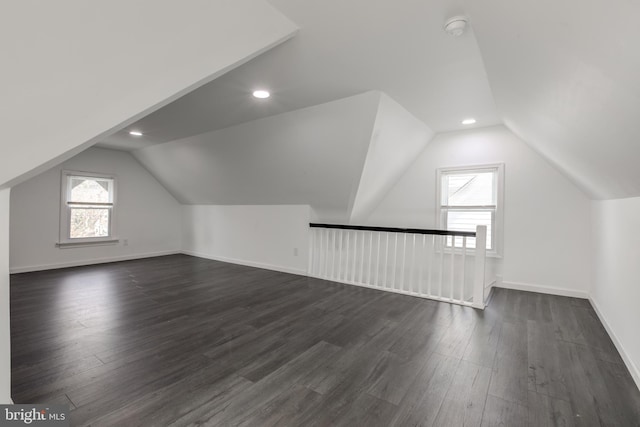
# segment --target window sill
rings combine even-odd
[[[87,247],[109,245],[114,245],[119,243],[119,239],[111,239],[107,240],[82,241],[74,242],[59,242],[54,245],[60,249],[78,248]]]

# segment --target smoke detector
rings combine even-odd
[[[444,26],[444,30],[450,35],[457,37],[461,36],[464,32],[467,26],[468,21],[465,16],[456,16],[447,20]]]

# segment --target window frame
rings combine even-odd
[[[60,248],[71,247],[77,247],[86,245],[107,244],[117,243],[116,232],[116,222],[115,220],[117,208],[117,179],[114,174],[110,174],[80,171],[70,170],[62,170],[61,174],[60,199],[60,217],[59,240],[56,246]],[[70,189],[69,184],[71,177],[90,178],[107,179],[112,181],[112,202],[110,207],[109,222],[109,235],[101,237],[70,238],[71,229],[70,225],[72,208],[69,204]]]
[[[495,163],[493,164],[484,164],[438,168],[436,171],[436,223],[439,228],[443,228],[442,189],[442,176],[451,173],[472,173],[496,171],[496,202],[495,215],[492,216],[492,237],[493,249],[487,249],[487,255],[494,257],[501,258],[503,253],[504,197],[504,163]],[[472,251],[475,249],[468,249]]]

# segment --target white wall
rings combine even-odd
[[[310,209],[307,205],[273,205],[269,206],[243,205],[230,206],[210,205],[184,205],[183,210],[183,252],[202,257],[298,274],[306,274],[308,258],[308,237]]]
[[[101,148],[91,148],[69,160],[13,188],[11,195],[11,272],[19,272],[150,256],[179,252],[181,239],[180,218],[180,205],[129,153]],[[117,175],[116,235],[121,241],[116,245],[104,245],[88,247],[60,249],[54,246],[59,239],[59,224],[61,172],[64,169]],[[128,245],[124,246],[124,239],[128,240]]]
[[[640,245],[640,198],[623,199],[593,202],[593,236],[594,240],[593,269],[593,280],[590,294],[592,303],[635,379],[636,383],[640,388],[640,342],[638,329],[640,325],[640,311],[637,306],[640,299],[640,264],[638,260],[638,249]]]
[[[432,227],[436,225],[435,211],[436,169],[443,167],[505,163],[505,185],[503,286],[543,292],[549,292],[582,297],[586,297],[589,289],[590,273],[586,267],[590,259],[590,200],[573,184],[505,127],[498,126],[467,131],[439,134],[425,149],[411,167],[368,219],[367,223],[373,225]]]
[[[371,139],[355,199],[351,210],[350,223],[357,223],[365,219],[397,182],[417,156],[434,136],[434,132],[423,123],[412,115],[403,107],[384,93],[380,93],[380,99],[377,114],[371,135]]]
[[[0,127],[10,149],[0,148],[0,185],[13,186],[29,172],[33,176],[76,154],[104,135],[119,129],[294,35],[297,27],[264,0],[189,0],[177,2],[166,0],[115,0],[96,4],[78,0],[61,0],[54,2],[31,0],[3,1],[3,12],[0,16],[0,50],[6,60],[0,70]]]
[[[11,359],[10,340],[10,311],[9,282],[9,224],[10,202],[10,189],[0,190],[0,404],[6,404],[11,403],[10,397],[11,389],[11,378],[10,363]]]
[[[355,196],[369,145],[380,98],[380,92],[372,91],[346,98],[249,122],[196,136],[149,147],[134,152],[134,156],[163,183],[181,203],[204,205],[275,205],[310,204],[325,212],[330,211],[344,221],[348,220],[350,207]]]

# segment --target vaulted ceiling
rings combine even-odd
[[[628,197],[640,195],[640,73],[640,50],[637,45],[640,38],[640,1],[615,1],[548,0],[524,1],[488,0],[480,2],[469,2],[469,10],[500,117],[507,126],[558,167],[593,198],[599,199]]]
[[[464,8],[449,0],[322,0],[269,0],[272,4],[301,28],[295,37],[171,104],[133,125],[146,133],[143,139],[132,138],[125,130],[105,140],[110,146],[133,149],[220,129],[252,120],[319,104],[373,90],[383,91],[436,132],[461,129],[460,121],[468,116],[476,117],[479,127],[502,123],[496,111],[482,61],[472,29],[460,38],[451,37],[442,30],[443,22],[452,14],[464,12]],[[259,87],[269,88],[273,96],[266,102],[253,99],[250,92]]]
[[[134,151],[133,155],[183,204],[245,205],[250,204],[311,204],[317,215],[325,220],[348,221],[356,222],[365,219],[400,178],[433,136],[433,132],[388,96],[378,91],[370,91],[358,95],[261,119],[238,125]]]
[[[640,169],[635,164],[640,155],[640,50],[634,44],[640,37],[640,3],[629,1],[527,1],[491,0],[476,2],[469,0],[352,0],[348,1],[270,0],[272,4],[301,28],[297,36],[102,141],[103,146],[133,150],[214,131],[372,90],[382,90],[435,133],[461,129],[461,119],[475,116],[478,127],[505,124],[564,173],[594,199],[640,196]],[[459,39],[447,35],[442,28],[446,18],[460,14],[468,16],[471,28]],[[265,87],[273,93],[269,100],[256,100],[250,96],[252,89]],[[126,132],[134,126],[146,134],[137,140]]]

